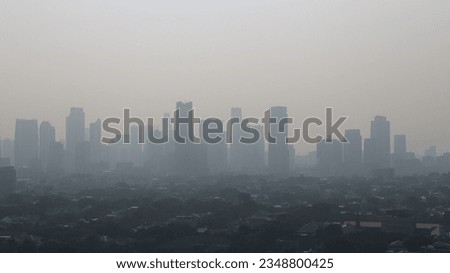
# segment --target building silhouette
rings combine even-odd
[[[393,159],[396,160],[405,160],[407,155],[407,151],[406,136],[404,135],[395,135],[394,138],[394,148]]]
[[[390,168],[391,164],[390,163],[391,152],[390,145],[390,123],[385,116],[376,116],[371,123],[371,134],[370,139],[369,148],[373,148],[369,154],[371,158],[371,169],[383,169]]]
[[[85,158],[87,155],[80,155],[80,150],[77,155],[77,147],[83,146],[84,141],[85,143],[85,114],[82,108],[74,107],[70,109],[70,113],[66,119],[66,168],[68,172],[72,173],[76,172],[77,167],[76,164],[76,158]]]
[[[45,172],[47,172],[49,166],[50,160],[51,147],[55,142],[56,135],[55,128],[48,121],[44,121],[40,123],[39,132],[39,158],[42,170]]]
[[[367,170],[371,170],[376,167],[376,154],[375,156],[376,148],[374,142],[374,140],[367,138],[368,139],[364,139],[363,161],[365,166]]]
[[[251,175],[266,174],[285,175],[295,170],[307,174],[314,174],[316,170],[321,175],[329,176],[342,175],[346,176],[369,175],[388,178],[396,174],[400,175],[427,174],[432,172],[443,173],[450,169],[450,153],[437,154],[435,145],[426,150],[424,157],[418,157],[407,149],[406,135],[394,135],[393,140],[393,150],[391,155],[390,130],[390,122],[384,116],[376,116],[371,122],[370,137],[363,140],[359,129],[345,130],[346,144],[333,139],[329,144],[324,140],[316,145],[316,151],[307,156],[296,156],[294,146],[286,142],[288,131],[287,124],[280,131],[279,122],[288,117],[286,106],[270,107],[271,117],[275,119],[275,123],[271,122],[269,130],[271,137],[275,138],[276,143],[267,143],[264,137],[264,126],[250,123],[250,127],[258,132],[261,137],[255,143],[247,144],[240,141],[242,137],[247,138],[253,136],[240,128],[243,121],[242,109],[237,107],[231,108],[231,118],[238,118],[231,129],[232,144],[226,144],[227,132],[216,134],[222,137],[222,142],[215,144],[206,143],[202,137],[202,121],[193,127],[194,135],[200,138],[198,143],[194,143],[189,139],[190,127],[184,120],[182,125],[175,117],[173,128],[168,128],[168,142],[163,144],[139,143],[139,127],[131,126],[129,134],[130,144],[101,144],[102,125],[99,119],[89,124],[89,128],[85,128],[85,115],[82,108],[71,108],[66,120],[66,139],[56,143],[55,136],[55,128],[47,121],[41,122],[39,128],[37,120],[16,120],[15,140],[6,139],[0,140],[0,167],[12,165],[16,168],[18,178],[36,178],[46,174],[52,176],[126,170],[160,176],[176,175],[183,176],[200,176],[208,174],[221,174],[230,173]],[[177,102],[176,106],[182,119],[189,119],[189,113],[193,108],[193,102]],[[185,138],[186,143],[176,143],[175,135]],[[162,131],[155,128],[156,138],[162,137]],[[166,113],[165,118],[171,118]]]
[[[239,123],[234,124],[231,128],[226,128],[231,135],[232,139],[232,143],[229,144],[229,150],[228,163],[230,171],[234,173],[242,173],[244,170],[244,158],[243,145],[240,140],[242,136],[242,131],[240,125],[241,120],[242,122],[242,109],[238,107],[231,108],[230,119],[238,119]]]
[[[15,165],[18,170],[22,173],[22,169],[35,170],[37,169],[38,165],[39,139],[38,128],[38,122],[34,119],[30,120],[16,119],[15,140],[14,150],[15,158]]]
[[[343,153],[344,173],[348,175],[356,175],[362,173],[361,166],[362,168],[362,138],[361,133],[359,129],[345,130],[345,137],[348,142],[343,144]]]
[[[283,106],[270,107],[271,117],[275,118],[276,122],[270,125],[270,135],[275,139],[275,143],[268,143],[268,167],[270,173],[279,174],[286,174],[289,172],[290,162],[289,148],[286,140],[288,133],[287,123],[284,127],[284,131],[278,130],[279,125],[278,124],[283,118],[287,118],[287,108]]]
[[[185,123],[180,122],[177,117],[175,117],[174,130],[174,135],[179,136],[185,139],[185,143],[175,143],[174,173],[178,175],[184,175],[195,176],[207,174],[207,151],[205,143],[201,142],[197,143],[192,142],[189,138],[189,125]],[[189,118],[189,112],[194,109],[192,102],[180,102],[182,101],[176,103],[176,109],[179,110],[179,118],[188,119],[189,124],[193,124],[192,118]],[[192,128],[194,136],[199,137],[201,132],[195,132],[195,128]]]

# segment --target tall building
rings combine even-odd
[[[42,169],[45,173],[48,169],[50,157],[51,147],[55,142],[55,129],[48,121],[44,121],[40,123],[39,134],[39,157]]]
[[[394,138],[394,152],[393,156],[395,160],[402,160],[406,159],[407,151],[406,136],[404,135],[395,135]]]
[[[386,117],[380,116],[376,116],[371,123],[371,141],[373,141],[374,149],[375,149],[374,154],[374,160],[373,164],[374,164],[373,168],[377,169],[381,169],[390,168],[391,164],[390,163],[390,152],[391,154],[390,145],[390,123]]]
[[[394,135],[394,151],[391,158],[391,164],[396,174],[401,175],[408,175],[416,173],[421,168],[421,164],[415,157],[415,153],[408,153],[407,150],[406,135]]]
[[[190,156],[192,149],[189,149],[191,144],[188,139],[188,128],[186,124],[180,124],[178,118],[174,117],[175,118],[174,129],[174,135],[182,137],[185,139],[185,144],[176,142],[175,145],[174,171],[175,174],[180,175],[185,175],[194,173],[191,166],[192,162]],[[179,118],[188,118],[188,113],[192,108],[192,102],[184,102],[178,101],[175,108],[179,111]]]
[[[226,128],[226,130],[230,130],[231,135],[232,139],[232,143],[229,146],[229,155],[228,160],[230,171],[237,173],[242,173],[244,170],[244,161],[243,146],[245,145],[240,142],[240,138],[242,137],[242,131],[240,125],[241,120],[242,122],[242,109],[238,107],[231,108],[231,113],[230,118],[235,119],[239,119],[239,123],[234,124],[232,128]]]
[[[290,164],[289,159],[290,161],[289,148],[286,139],[288,134],[287,123],[284,128],[284,133],[278,130],[280,120],[287,117],[287,108],[282,106],[270,107],[271,117],[275,118],[276,122],[270,125],[270,135],[276,139],[275,143],[268,143],[268,162],[269,172],[274,173],[282,174],[286,174],[289,172]]]
[[[82,108],[76,108],[74,107],[70,109],[70,113],[66,119],[66,166],[68,171],[73,173],[76,169],[75,163],[77,155],[77,148],[80,144],[85,142],[85,114]],[[86,156],[81,156],[83,158]]]
[[[39,136],[38,131],[38,124],[37,120],[26,120],[18,119],[16,121],[14,153],[15,155],[15,165],[17,169],[27,168],[32,169],[36,169],[38,165]]]
[[[371,170],[376,167],[375,160],[376,162],[376,150],[374,142],[372,139],[368,138],[369,139],[364,139],[364,144],[363,159],[364,165],[368,168],[366,169]]]
[[[345,174],[350,175],[354,175],[362,173],[361,172],[362,156],[362,137],[359,129],[345,130],[345,137],[348,142],[343,144],[343,159]]]
[[[185,143],[175,143],[174,173],[178,175],[194,175],[196,176],[205,174],[207,171],[207,150],[204,143],[194,143],[189,140],[189,133],[188,124],[183,124],[175,117],[174,132],[175,136],[180,136],[185,139]],[[179,111],[179,118],[189,118],[189,111],[193,110],[193,106],[192,102],[177,102],[176,107]],[[200,137],[199,132],[193,132],[196,137]],[[193,123],[193,120],[188,121]]]

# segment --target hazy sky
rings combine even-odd
[[[231,0],[223,1],[203,0],[158,1],[142,0],[49,0],[45,1],[0,0],[0,137],[13,137],[15,118],[35,118],[49,121],[57,127],[58,138],[64,137],[65,119],[71,106],[84,107],[88,122],[111,115],[119,115],[124,107],[130,107],[133,114],[141,117],[158,116],[173,110],[177,100],[193,100],[198,116],[214,115],[227,118],[232,106],[241,106],[245,115],[260,115],[270,105],[286,105],[290,115],[300,121],[311,115],[324,116],[324,107],[333,106],[336,114],[349,116],[346,128],[362,128],[363,136],[368,137],[370,122],[376,114],[386,115],[391,122],[392,133],[406,133],[410,149],[420,152],[433,143],[441,151],[450,149],[450,1],[371,1]],[[299,148],[301,153],[313,149],[304,145]]]

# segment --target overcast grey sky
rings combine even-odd
[[[364,136],[368,137],[370,121],[376,114],[389,116],[393,133],[406,133],[411,150],[420,151],[435,143],[441,151],[450,149],[450,1],[372,1],[230,0],[224,1],[202,0],[157,1],[143,0],[51,0],[43,1],[21,0],[0,0],[0,137],[13,137],[15,118],[35,118],[49,121],[57,127],[58,139],[64,136],[64,121],[71,106],[84,107],[88,122],[111,115],[119,115],[124,107],[130,107],[133,114],[142,117],[157,116],[172,110],[177,100],[193,100],[198,116],[214,115],[227,118],[231,106],[241,106],[245,115],[261,115],[269,105],[286,105],[290,114],[298,120],[314,115],[324,116],[324,107],[333,106],[336,114],[349,116],[346,128],[361,128]],[[313,149],[302,146],[300,153]]]

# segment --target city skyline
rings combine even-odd
[[[247,130],[240,126],[222,125],[225,131],[207,133],[209,138],[220,136],[221,140],[215,144],[206,141],[202,133],[205,129],[202,124],[210,118],[200,119],[193,112],[194,106],[193,102],[178,101],[172,120],[166,133],[156,126],[151,133],[146,126],[141,128],[143,120],[130,114],[128,108],[124,113],[124,120],[118,122],[114,127],[120,130],[118,142],[103,142],[102,136],[113,132],[106,131],[102,120],[87,121],[84,108],[71,107],[66,118],[66,139],[56,141],[56,128],[48,121],[16,119],[15,140],[6,139],[1,141],[0,166],[14,165],[17,169],[19,177],[34,177],[42,174],[53,176],[68,174],[96,173],[100,171],[121,170],[136,171],[143,166],[151,175],[189,175],[194,176],[224,174],[269,174],[285,176],[303,173],[315,176],[382,176],[386,177],[434,172],[447,172],[450,165],[450,153],[446,151],[438,153],[435,145],[430,145],[424,152],[423,156],[410,151],[407,134],[391,134],[391,123],[388,117],[376,115],[370,122],[371,131],[369,136],[364,136],[358,128],[350,129],[340,132],[341,128],[337,128],[335,135],[328,135],[328,124],[326,132],[327,136],[317,140],[314,151],[303,155],[289,140],[296,129],[303,133],[305,126],[301,129],[291,128],[296,125],[284,124],[284,130],[280,129],[282,119],[290,118],[287,107],[281,106],[272,107],[264,113],[266,121],[262,120],[262,124],[252,124],[248,127],[259,134],[259,139],[248,144],[241,143],[243,137],[252,138]],[[247,118],[243,113],[245,109],[234,107],[230,109],[230,119],[240,123]],[[150,132],[154,138],[159,138],[168,133],[167,142],[155,143],[147,136]],[[340,124],[337,117],[330,113],[331,126]],[[306,128],[324,126],[323,121],[317,120]],[[193,143],[188,139],[198,137],[198,143]],[[320,134],[308,132],[309,138]],[[196,119],[199,126],[194,126],[191,120]],[[344,134],[346,139],[338,140],[340,134]],[[232,142],[228,142],[226,135],[232,136]],[[180,137],[185,139],[186,143],[178,141]],[[171,114],[165,114],[165,119],[169,119]],[[229,135],[226,130],[232,130]],[[143,140],[139,136],[142,132]]]
[[[402,124],[395,124],[391,135],[408,135],[408,144],[409,150],[420,156],[425,155],[425,151],[432,146],[436,146],[439,153],[450,151],[450,128],[448,135],[437,136],[432,134],[428,136],[428,139],[421,139],[417,145],[417,141],[420,130],[416,133],[408,134],[404,131],[401,131]],[[355,116],[351,115],[340,109],[333,107],[331,108],[340,115],[348,117],[341,127],[345,130],[359,129],[363,137],[370,137],[370,123],[367,121],[376,116],[385,116],[392,120],[388,115],[376,113],[371,117],[360,127],[352,126],[355,122]],[[51,123],[56,129],[56,139],[61,141],[65,139],[65,117],[63,113],[63,117],[54,117],[50,119],[40,119],[37,117],[16,118],[18,119],[29,120],[35,119],[39,121],[46,121]],[[133,115],[143,118],[144,120],[148,117],[154,117],[156,121],[155,125],[161,127],[160,120],[165,115],[174,109],[169,107],[161,113],[153,113],[133,110]],[[306,143],[298,142],[295,146],[303,155],[315,150],[314,145]],[[213,112],[206,115],[203,109],[196,105],[195,112],[203,115],[199,117],[216,117],[225,121],[229,116],[225,115],[223,116]],[[15,122],[15,118],[12,123],[14,125],[11,132],[7,132],[5,128],[2,129],[2,124],[0,124],[0,139],[14,139]],[[261,108],[261,112],[254,112],[254,116],[244,108],[245,113],[244,117],[253,117],[262,118],[263,112],[271,107],[270,105],[265,108]],[[93,122],[99,119],[104,120],[100,117],[94,116],[86,110],[86,122]],[[314,115],[298,117],[293,116],[295,122],[292,126],[299,126],[304,119]],[[105,115],[104,118],[120,116],[121,112],[126,106],[117,111],[117,115]],[[313,112],[318,116],[324,116],[323,112],[326,107]],[[441,138],[445,139],[444,143],[432,142],[432,139]],[[391,139],[391,146],[393,147],[394,141],[393,136]],[[228,109],[237,108],[242,108],[238,106],[232,106]],[[74,108],[79,108],[85,109],[84,107],[78,106]],[[316,128],[312,128],[312,132],[316,132]],[[295,112],[290,109],[290,113]],[[358,115],[357,119],[362,119]],[[141,112],[142,116],[137,115]],[[439,123],[434,126],[438,127]],[[444,128],[447,126],[444,123]],[[67,109],[73,108],[72,106]],[[435,130],[439,130],[437,127]],[[450,116],[449,123],[450,125]]]
[[[432,143],[442,151],[450,151],[450,116],[448,103],[450,59],[448,34],[450,30],[448,1],[436,1],[432,6],[420,1],[410,1],[362,3],[358,1],[332,2],[288,1],[228,1],[221,4],[198,0],[195,5],[176,0],[174,4],[148,2],[128,3],[116,0],[101,3],[63,0],[56,3],[7,1],[0,12],[0,27],[3,31],[3,39],[0,45],[0,92],[5,103],[0,109],[0,134],[2,138],[13,137],[15,118],[48,120],[58,129],[57,140],[62,138],[66,112],[72,106],[84,107],[89,121],[119,114],[123,108],[132,108],[137,116],[161,115],[178,100],[195,101],[199,116],[217,115],[220,119],[227,117],[231,107],[242,107],[247,115],[256,115],[273,105],[285,105],[292,115],[299,118],[319,115],[325,107],[334,107],[336,114],[350,116],[346,129],[360,128],[362,135],[367,136],[371,130],[367,121],[378,115],[388,116],[393,125],[393,134],[406,134],[412,150],[421,154]],[[313,147],[305,145],[298,150],[313,151]]]
[[[48,120],[39,120],[38,118],[30,117],[32,118],[25,119],[19,118],[14,120],[14,124],[18,120],[23,120],[27,121],[36,120],[39,126],[43,123],[49,123],[48,125],[52,126],[55,131],[55,140],[56,140],[65,144],[68,133],[67,122],[67,117],[64,118],[65,122],[62,128],[55,126],[53,122]],[[435,147],[437,154],[442,154],[450,151],[450,149],[445,150],[444,146],[439,146],[435,143],[424,144],[425,148],[421,150],[417,150],[411,142],[411,138],[414,138],[414,135],[408,135],[407,142],[408,152],[412,152],[419,157],[426,156],[429,149]],[[372,132],[369,120],[367,124],[370,129],[366,130],[362,128],[352,127],[347,124],[351,121],[351,116],[346,116],[347,118],[342,124],[342,131],[355,130],[359,130],[364,145],[364,140],[371,138]],[[316,149],[315,144],[313,143],[308,143],[304,141],[295,141],[294,146],[297,155],[306,155]],[[83,139],[87,141],[91,138],[89,135],[89,128],[91,123],[100,122],[100,127],[103,120],[97,117],[91,120],[83,117],[86,124],[84,125],[82,130],[78,130],[79,136],[75,137],[78,139],[83,135]],[[161,115],[150,116],[150,115],[139,117],[132,113],[132,117],[137,117],[141,119],[146,123],[148,118],[155,119],[155,128],[162,128],[161,119],[163,117],[174,111],[170,110]],[[399,132],[395,125],[392,131],[398,133],[393,133],[389,132],[390,137],[389,144],[389,151],[394,154],[395,136],[406,136],[405,132]],[[294,117],[294,123],[289,125],[290,128],[299,126],[304,119],[309,117],[304,117],[301,119]],[[0,140],[10,139],[14,141],[15,126],[12,134],[0,135]],[[310,129],[312,135],[319,133],[319,126],[314,125],[310,127]],[[242,115],[242,107],[230,107],[230,109],[238,109],[241,111],[239,116],[243,118],[254,117],[250,115]],[[85,114],[83,107],[71,107],[68,109],[83,111],[83,115],[89,116],[87,110]],[[105,136],[106,132],[100,128],[100,136]],[[258,118],[263,118],[263,112],[254,116]],[[217,117],[217,114],[205,117],[201,117],[201,119],[211,117]],[[196,111],[203,112],[197,107],[191,107]],[[225,117],[221,120],[226,120],[231,117],[233,117],[233,111],[231,116]],[[374,115],[377,117],[386,118],[386,116],[378,115]],[[323,120],[325,119],[325,115],[323,113],[318,117],[323,116]],[[121,124],[115,127],[121,128],[122,124]],[[184,103],[184,101],[179,101],[179,103]],[[145,130],[145,135],[147,135],[147,130]],[[293,133],[288,130],[288,134]],[[109,117],[118,117],[116,116],[106,116]],[[168,125],[171,126],[170,120]],[[273,107],[269,107],[266,109],[270,109]],[[448,141],[450,144],[450,136]],[[363,131],[368,131],[367,134]],[[284,105],[283,107],[287,109]]]

